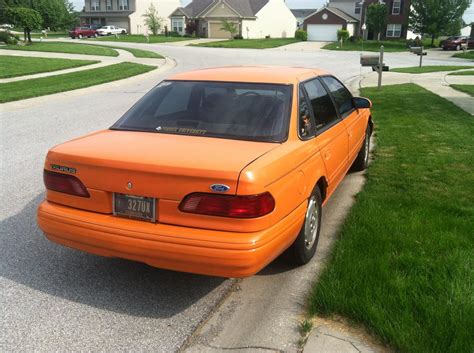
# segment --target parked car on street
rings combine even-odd
[[[90,28],[85,26],[80,26],[82,27],[76,27],[72,29],[69,33],[69,36],[73,39],[77,38],[81,39],[85,37],[91,38],[92,37],[98,37],[98,34],[96,30]]]
[[[463,45],[468,45],[468,37],[464,36],[456,36],[454,37],[450,37],[443,41],[441,45],[442,45],[443,50],[457,50],[457,51],[461,50]]]
[[[362,170],[368,166],[370,142],[373,126],[369,99],[354,97],[337,78],[320,70],[283,67],[225,67],[177,74],[157,85],[108,130],[99,131],[54,147],[48,152],[44,167],[46,198],[38,208],[38,224],[49,239],[63,245],[98,255],[123,258],[143,262],[159,268],[226,277],[242,277],[254,275],[287,249],[296,264],[302,265],[310,261],[316,252],[321,226],[322,207],[333,194],[349,169]]]
[[[11,24],[0,24],[0,28],[3,29],[10,30],[14,28],[15,27]]]
[[[127,34],[127,30],[126,29],[113,26],[103,26],[98,29],[97,30],[98,34],[102,36],[108,35],[123,34]]]

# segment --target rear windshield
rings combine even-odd
[[[125,114],[111,129],[213,137],[268,142],[282,142],[287,139],[290,116],[292,89],[291,85],[219,82],[189,81],[163,81],[146,95]]]

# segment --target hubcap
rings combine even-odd
[[[308,208],[306,213],[305,226],[305,246],[307,249],[311,249],[315,242],[319,226],[319,211],[317,201],[315,196],[312,196],[309,201]]]
[[[367,133],[365,141],[365,154],[364,158],[366,162],[368,161],[369,157],[370,141],[369,135]]]

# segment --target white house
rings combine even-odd
[[[249,39],[270,37],[275,38],[293,37],[296,29],[296,19],[290,10],[286,5],[284,0],[194,0],[185,7],[177,8],[170,16],[172,25],[171,29],[181,34],[185,34],[186,27],[189,34],[195,32],[199,37],[218,38],[230,38],[230,33],[226,32],[221,29],[223,20],[235,23],[237,30],[237,34]]]
[[[84,10],[80,14],[81,24],[102,25],[114,25],[125,29],[132,34],[144,34],[148,32],[148,28],[145,24],[143,15],[152,3],[158,11],[159,16],[163,18],[162,29],[165,25],[171,29],[171,23],[169,16],[180,4],[180,0],[85,0]]]

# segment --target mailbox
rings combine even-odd
[[[361,55],[361,57],[360,62],[362,66],[368,66],[370,67],[375,66],[379,64],[380,59],[378,55]]]
[[[410,51],[414,54],[419,55],[427,55],[427,52],[424,52],[423,49],[425,48],[421,47],[410,47]]]

